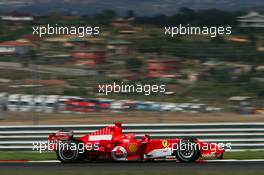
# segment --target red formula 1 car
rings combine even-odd
[[[202,157],[214,156],[216,158],[223,158],[224,149],[220,146],[216,144],[203,142],[194,138],[178,139],[180,138],[168,139],[151,139],[147,134],[140,139],[136,139],[135,134],[122,134],[122,123],[115,123],[115,124],[78,138],[73,137],[72,132],[62,132],[62,131],[49,135],[48,139],[49,143],[49,149],[56,151],[58,160],[64,163],[70,163],[84,160],[93,161],[103,160],[116,161],[149,161],[170,158],[174,158],[181,162],[193,162]]]

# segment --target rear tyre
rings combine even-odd
[[[176,149],[175,153],[174,153],[178,161],[183,162],[187,163],[196,161],[200,156],[200,151],[198,146],[194,140],[196,139],[191,138],[193,139],[187,139],[189,140],[184,139],[178,144],[178,148]]]
[[[78,147],[79,142],[71,140],[69,141],[61,142],[59,147],[57,151],[56,150],[57,158],[57,159],[63,163],[74,163],[78,162],[82,160],[82,155],[79,150],[79,145]]]

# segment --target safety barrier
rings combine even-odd
[[[162,139],[175,138],[194,137],[208,142],[221,143],[231,143],[231,151],[250,150],[264,150],[264,123],[192,123],[186,124],[123,124],[123,133],[134,133],[138,137],[148,133],[153,138],[164,138]],[[81,136],[90,133],[106,126],[105,124],[103,125],[29,125],[7,126],[0,126],[0,150],[12,150],[16,151],[31,150],[34,142],[46,142],[48,134],[53,133],[61,129],[73,130],[75,136]]]

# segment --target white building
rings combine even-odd
[[[251,12],[246,15],[242,16],[241,17],[240,15],[237,19],[238,23],[239,21],[240,27],[251,27],[255,28],[264,27],[264,16],[256,12]]]
[[[6,14],[2,14],[0,18],[3,21],[18,22],[29,22],[34,20],[33,16],[28,14],[24,14],[12,13],[8,13]]]

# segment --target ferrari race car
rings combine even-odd
[[[177,138],[171,139],[151,139],[149,135],[142,136],[141,139],[137,139],[134,134],[122,134],[122,124],[118,122],[113,125],[104,128],[78,138],[74,137],[72,132],[66,131],[61,131],[49,135],[48,140],[49,146],[51,150],[56,151],[57,155],[57,159],[64,163],[72,163],[86,160],[89,161],[153,161],[163,159],[170,159],[174,158],[180,162],[193,162],[202,157],[212,156],[219,159],[223,158],[224,149],[220,146],[214,143],[203,142],[194,138],[187,138],[181,139]]]

